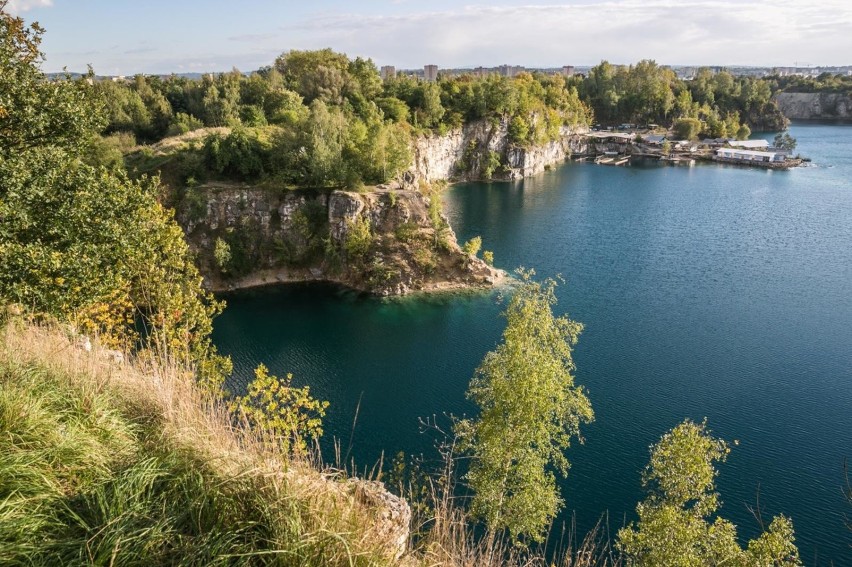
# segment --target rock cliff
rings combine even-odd
[[[381,295],[398,295],[416,291],[491,286],[506,275],[463,252],[441,210],[439,192],[429,193],[429,184],[438,181],[488,178],[515,179],[535,175],[577,153],[587,152],[586,129],[562,128],[559,139],[528,148],[511,144],[506,121],[476,121],[443,135],[423,136],[414,141],[414,161],[400,183],[374,188],[367,192],[271,189],[231,183],[211,183],[188,190],[178,207],[178,218],[195,253],[208,289],[219,291],[294,281],[329,281]]]
[[[503,277],[503,273],[485,264],[482,260],[464,254],[438,205],[439,194],[428,197],[417,191],[380,187],[368,192],[300,190],[277,190],[221,183],[197,187],[179,210],[178,218],[198,259],[198,264],[208,288],[217,291],[296,281],[329,281],[381,295],[400,295],[415,291],[491,286]]]
[[[577,128],[563,127],[558,140],[548,142],[542,145],[523,147],[511,143],[506,120],[498,121],[478,120],[443,135],[434,134],[417,138],[414,144],[414,162],[404,177],[409,181],[463,180],[487,178],[507,180],[517,179],[537,174],[549,167],[562,162],[573,153],[581,152],[585,142],[582,134],[589,130],[583,127]]]
[[[794,93],[782,92],[777,95],[776,100],[779,107],[786,117],[793,120],[852,120],[852,98],[844,94],[832,93]]]

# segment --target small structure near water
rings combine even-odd
[[[776,151],[769,151],[749,150],[734,148],[718,148],[712,159],[718,162],[760,167],[770,169],[789,169],[802,164],[802,158],[791,158],[786,150],[779,149]]]

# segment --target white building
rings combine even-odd
[[[769,145],[769,141],[765,140],[732,140],[727,143],[733,147],[738,148],[756,150],[764,150],[768,149]]]
[[[396,71],[395,66],[386,65],[381,67],[380,71],[380,75],[383,80],[394,78],[396,75]]]
[[[785,153],[750,150],[730,148],[718,148],[716,152],[717,157],[735,160],[747,163],[750,162],[764,162],[768,163],[775,162],[784,162],[786,158]]]

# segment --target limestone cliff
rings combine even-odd
[[[417,138],[414,143],[414,162],[404,177],[409,181],[459,180],[489,178],[507,180],[517,179],[538,174],[553,165],[561,163],[572,154],[582,150],[584,142],[582,134],[589,130],[584,127],[573,128],[562,127],[559,139],[541,145],[519,146],[511,143],[506,120],[496,121],[478,120],[443,135],[434,134]]]
[[[852,120],[852,98],[844,94],[832,93],[803,93],[783,92],[778,94],[776,98],[778,106],[787,118],[794,120]]]
[[[197,257],[207,288],[217,291],[296,281],[329,281],[381,295],[399,295],[420,290],[449,289],[492,285],[504,275],[478,259],[464,254],[437,203],[431,204],[439,195],[427,197],[416,191],[380,187],[368,192],[301,190],[278,190],[222,183],[196,187],[177,214]]]

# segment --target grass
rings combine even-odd
[[[235,422],[222,406],[206,397],[177,366],[115,366],[96,352],[85,352],[60,333],[37,327],[9,325],[0,338],[0,565],[377,565],[393,563],[396,549],[376,534],[375,511],[359,502],[350,488],[307,463],[279,455],[272,444]]]

